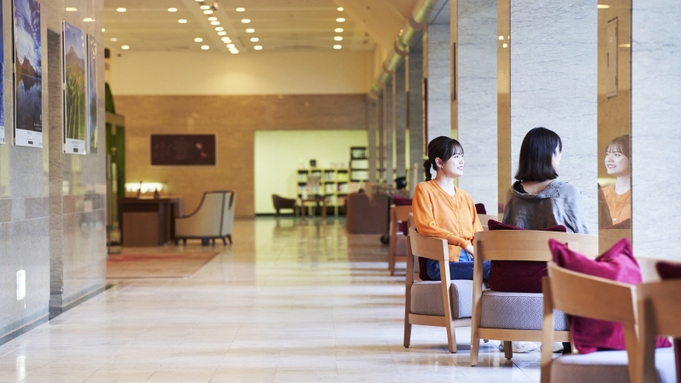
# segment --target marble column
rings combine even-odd
[[[465,174],[459,181],[459,186],[468,192],[476,203],[484,203],[488,214],[496,214],[498,201],[497,170],[497,9],[496,0],[458,0],[457,41],[457,79],[458,87],[457,91],[458,137],[465,150]]]
[[[385,148],[385,171],[383,180],[387,183],[391,183],[394,178],[394,159],[393,155],[394,147],[394,106],[395,102],[394,85],[394,75],[391,75],[389,79],[386,81],[384,95],[384,118],[385,136],[384,140]]]
[[[406,177],[406,171],[405,167],[406,157],[406,128],[407,124],[406,91],[406,65],[403,63],[397,70],[394,77],[395,81],[395,86],[394,90],[395,96],[394,117],[395,135],[395,163],[394,167],[395,171],[395,177]],[[393,182],[395,179],[387,179],[388,183]]]
[[[413,195],[415,185],[414,181],[419,182],[424,181],[423,158],[423,115],[422,111],[423,105],[423,49],[411,49],[406,61],[407,72],[408,96],[407,100],[409,136],[409,179],[407,180],[409,184],[410,194]]]
[[[679,205],[681,190],[676,184],[681,177],[680,154],[677,150],[681,145],[681,131],[678,124],[681,119],[681,72],[681,3],[677,0],[633,0],[632,5],[632,116],[632,222],[634,254],[641,256],[681,260],[677,247],[681,239],[678,228],[681,224],[681,209]]]
[[[450,136],[452,128],[451,103],[451,71],[450,24],[429,24],[427,31],[427,59],[427,127],[427,143],[437,136]],[[440,12],[449,12],[449,5],[447,7]]]
[[[369,182],[375,183],[377,178],[376,174],[377,166],[377,138],[379,118],[378,114],[379,108],[377,107],[378,97],[367,97],[367,137],[369,172]]]
[[[510,79],[511,147],[512,171],[516,171],[520,146],[525,134],[534,127],[543,126],[556,132],[561,136],[563,144],[562,160],[558,171],[560,178],[576,185],[582,193],[587,223],[592,233],[597,233],[597,19],[596,1],[577,2],[572,0],[560,0],[549,2],[540,2],[533,0],[512,0],[510,4]]]

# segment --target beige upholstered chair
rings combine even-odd
[[[545,277],[543,282],[544,302],[544,323],[541,364],[541,383],[584,382],[597,382],[602,383],[629,382],[629,376],[635,376],[635,363],[626,363],[635,358],[638,341],[636,331],[636,316],[634,306],[635,286],[574,272],[560,267],[549,261],[549,277]],[[554,319],[555,309],[570,315],[622,323],[627,351],[601,351],[582,355],[576,354],[559,356],[553,360],[551,343],[565,338],[557,338],[552,324]]]
[[[495,260],[512,261],[548,261],[552,259],[547,240],[551,238],[568,244],[569,248],[584,254],[596,256],[598,252],[598,237],[580,234],[529,230],[501,230],[497,231],[485,231],[476,233],[475,242],[473,297],[470,362],[472,366],[477,365],[480,339],[494,339],[503,340],[506,359],[512,358],[511,341],[542,341],[542,293],[499,292],[485,289],[482,278],[483,274],[482,262]],[[559,331],[555,334],[557,341],[568,342],[568,325],[565,315],[556,315],[555,329]]]
[[[639,346],[637,350],[638,357],[631,382],[638,383],[662,381],[681,382],[681,368],[675,360],[671,349],[655,349],[657,336],[672,336],[681,339],[681,302],[679,298],[681,294],[681,280],[677,279],[658,282],[646,283],[636,286],[639,327]],[[681,349],[675,351],[681,354]]]
[[[401,222],[408,222],[409,218],[409,214],[412,210],[412,205],[403,205],[401,206],[391,205],[390,210],[389,237],[389,257],[388,264],[391,277],[395,272],[395,266],[396,262],[406,261],[407,255],[407,236],[403,233],[399,231]]]
[[[412,324],[446,327],[448,348],[452,353],[457,351],[455,327],[470,327],[472,280],[450,280],[449,253],[447,240],[439,238],[422,236],[416,232],[416,228],[412,226],[409,231],[407,250],[407,262],[404,337],[404,347],[410,347],[411,329]],[[414,256],[423,257],[440,261],[441,281],[419,281],[414,279]]]
[[[234,218],[236,194],[232,191],[212,191],[204,193],[203,197],[196,211],[184,217],[176,218],[175,223],[175,244],[181,239],[185,245],[187,239],[201,239],[203,244],[207,244],[211,239],[214,245],[216,238],[220,238],[226,246],[226,238],[232,243],[231,235]]]

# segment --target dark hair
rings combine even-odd
[[[606,147],[606,152],[611,148],[618,152],[622,153],[628,159],[632,158],[631,157],[630,135],[628,134],[617,137],[610,141]]]
[[[517,180],[522,182],[533,181],[540,182],[557,178],[558,175],[552,164],[553,156],[556,150],[562,151],[562,142],[559,136],[554,132],[541,126],[530,130],[525,136],[521,146],[519,160],[518,170],[515,176]]]
[[[463,154],[464,152],[462,145],[457,140],[444,136],[440,136],[430,141],[427,148],[428,152],[428,159],[424,162],[424,166],[426,181],[431,180],[431,167],[436,169],[435,159],[439,158],[444,162],[448,161],[453,156],[456,154]]]

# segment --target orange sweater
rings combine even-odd
[[[609,208],[612,220],[612,225],[620,223],[628,219],[631,219],[631,191],[629,190],[621,195],[617,194],[615,191],[615,185],[613,184],[602,188],[605,199]]]
[[[473,200],[468,193],[461,189],[455,187],[455,196],[451,196],[444,191],[435,180],[421,182],[416,186],[412,203],[412,208],[415,222],[418,232],[424,236],[444,238],[449,244],[450,260],[458,261],[461,249],[473,243],[475,232],[483,230],[478,218]]]

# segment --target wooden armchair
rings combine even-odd
[[[567,244],[572,249],[581,253],[595,256],[598,252],[598,237],[580,234],[529,230],[502,230],[498,231],[485,231],[476,233],[475,244],[471,337],[470,365],[477,366],[480,339],[495,339],[504,341],[504,351],[507,359],[512,359],[512,350],[511,341],[542,341],[542,310],[543,298],[541,293],[502,292],[486,290],[483,283],[483,261],[550,261],[552,257],[547,241],[552,238]],[[555,335],[558,342],[568,342],[568,324],[564,314],[556,315],[555,329],[559,330]]]
[[[297,216],[298,212],[297,200],[289,198],[282,197],[276,194],[272,194],[272,200],[275,211],[276,216],[279,216],[280,210],[285,209],[292,209],[293,214]]]
[[[445,239],[423,236],[417,233],[416,228],[412,226],[409,230],[409,235],[407,239],[407,260],[404,336],[404,347],[410,347],[411,329],[412,324],[446,327],[449,352],[453,353],[457,351],[455,327],[470,327],[472,280],[451,280],[450,276],[448,243]],[[414,279],[414,256],[424,257],[440,262],[441,281],[419,281]]]
[[[402,222],[406,223],[409,219],[409,215],[412,210],[412,205],[403,205],[401,206],[391,205],[390,210],[389,235],[389,256],[388,265],[391,277],[395,272],[395,264],[399,261],[406,261],[407,255],[407,236],[400,231],[400,223]]]

